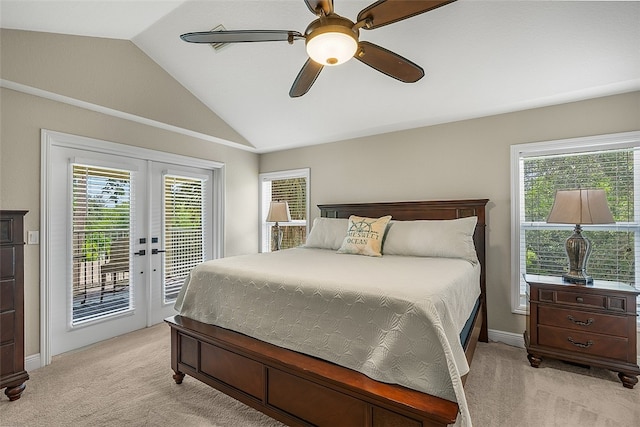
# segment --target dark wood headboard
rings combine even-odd
[[[483,316],[483,324],[479,340],[486,342],[488,338],[486,303],[486,259],[485,236],[486,221],[485,210],[488,199],[471,199],[467,200],[420,201],[400,202],[360,203],[338,204],[326,204],[318,205],[322,217],[333,218],[348,218],[352,215],[371,217],[379,217],[392,214],[392,220],[431,220],[454,219],[476,216],[478,220],[474,234],[474,241],[478,258],[481,266],[481,276],[480,281]]]

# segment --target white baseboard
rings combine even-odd
[[[488,329],[488,337],[490,341],[496,341],[504,343],[513,346],[517,347],[524,348],[524,338],[522,334],[507,332],[503,331]]]
[[[31,355],[26,357],[25,360],[25,371],[30,372],[42,367],[41,360],[39,352],[38,354]]]

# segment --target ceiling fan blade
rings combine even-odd
[[[183,34],[179,37],[184,41],[192,43],[228,43],[251,42],[284,41],[292,42],[296,39],[305,38],[302,34],[296,31],[276,30],[226,30],[223,31],[194,32]]]
[[[451,3],[456,0],[427,1],[427,0],[380,0],[363,9],[359,14],[357,18],[358,22],[370,20],[370,24],[364,26],[363,29],[373,29],[400,21]]]
[[[319,15],[317,11],[319,8],[323,10],[325,15],[328,15],[334,11],[333,0],[304,0],[307,6],[311,12],[315,15]]]
[[[317,63],[309,58],[305,63],[296,78],[290,90],[289,95],[291,98],[299,97],[307,93],[308,91],[314,83],[323,68],[323,65]]]
[[[359,47],[354,57],[365,64],[389,76],[406,83],[412,83],[421,79],[424,75],[424,71],[420,66],[405,58],[388,50],[369,42],[364,41],[359,43]]]

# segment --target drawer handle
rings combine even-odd
[[[585,343],[576,342],[571,338],[573,337],[567,337],[568,341],[574,345],[581,348],[587,348],[593,345],[593,341],[589,340]]]
[[[576,297],[576,301],[579,303],[583,303],[584,301],[583,297]]]
[[[582,326],[588,326],[592,324],[594,320],[593,318],[588,318],[586,322],[580,321],[575,319],[573,316],[569,315],[568,314],[567,319],[575,324]]]

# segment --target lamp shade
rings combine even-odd
[[[266,222],[287,222],[291,221],[291,218],[287,201],[272,201],[270,205],[269,211],[267,217]]]
[[[607,203],[606,192],[601,189],[576,189],[574,190],[558,190],[556,193],[554,203],[550,213],[547,219],[547,223],[578,224],[607,224],[615,222]]]

